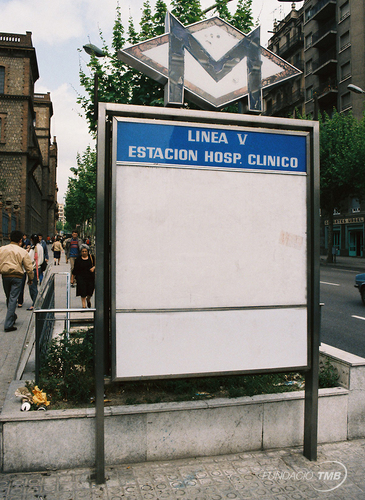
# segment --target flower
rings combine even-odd
[[[27,383],[27,386],[18,388],[15,393],[15,396],[22,398],[22,411],[42,409],[45,410],[50,403],[47,399],[46,393],[41,391],[37,385],[33,389],[31,384]],[[30,407],[24,409],[24,403],[29,403]]]
[[[38,387],[39,386],[35,386],[32,392],[33,392],[33,403],[37,404],[38,405],[43,405],[47,406],[51,403],[47,400],[47,396],[46,393],[41,391]]]

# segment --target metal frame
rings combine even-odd
[[[39,379],[39,375],[41,364],[41,345],[43,341],[43,332],[44,326],[42,326],[42,322],[48,322],[65,321],[67,326],[70,322],[70,313],[76,313],[95,312],[95,309],[72,309],[68,308],[62,309],[56,309],[52,308],[42,309],[34,309],[32,314],[35,314],[35,382],[37,386]],[[66,313],[66,318],[55,318],[54,315],[56,313]],[[67,334],[69,334],[69,330],[66,330]],[[48,343],[49,338],[45,339]],[[50,318],[49,315],[53,315]]]
[[[104,357],[105,341],[109,341],[110,324],[115,329],[115,318],[110,317],[110,311],[116,308],[112,292],[115,288],[111,282],[109,263],[112,257],[112,267],[115,263],[115,248],[110,252],[110,223],[117,215],[111,211],[110,200],[115,194],[115,187],[110,178],[112,168],[111,155],[111,118],[118,116],[152,119],[157,119],[217,125],[225,124],[266,129],[286,130],[309,133],[307,148],[309,168],[307,174],[307,226],[308,234],[307,245],[308,339],[308,365],[305,369],[306,388],[305,394],[304,435],[304,455],[311,460],[316,460],[317,456],[319,342],[320,320],[319,281],[319,122],[258,116],[188,110],[99,103],[98,137],[97,198],[97,215],[96,250],[98,257],[96,279],[96,303],[100,305],[95,312],[96,384],[96,479],[99,484],[105,482],[104,417],[103,393],[104,389]],[[115,352],[113,352],[113,362],[115,359]]]

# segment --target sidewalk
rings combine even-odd
[[[365,460],[365,440],[319,445],[317,462],[311,462],[303,457],[301,448],[289,448],[281,450],[244,453],[234,455],[177,460],[169,462],[153,462],[137,464],[126,464],[106,468],[106,483],[98,486],[90,479],[93,469],[84,469],[57,471],[49,471],[41,473],[0,474],[0,498],[4,500],[18,499],[59,500],[95,499],[106,500],[151,500],[174,499],[197,500],[247,499],[280,500],[328,499],[335,500],[365,500],[365,490],[364,465]]]
[[[352,270],[356,273],[365,273],[365,258],[360,257],[356,257],[336,256],[336,263],[326,264],[326,256],[322,255],[320,259],[321,266],[326,266],[334,268],[343,269],[347,269]]]
[[[32,305],[29,293],[28,285],[26,285],[24,293],[24,303],[22,308],[17,308],[16,313],[18,317],[16,323],[17,331],[11,332],[4,332],[3,324],[6,313],[6,298],[3,290],[2,283],[0,283],[0,413],[4,402],[8,389],[10,383],[15,379],[21,353],[25,353],[30,342],[33,342],[34,336],[34,314],[26,309]],[[54,266],[53,263],[52,253],[50,250],[50,264],[47,272],[46,279],[53,273],[57,273],[56,280],[56,308],[66,308],[66,275],[61,273],[66,273],[70,271],[70,266],[65,261],[65,256],[63,252],[60,265]],[[75,289],[71,289],[71,308],[77,308],[81,307],[81,300],[76,295]]]

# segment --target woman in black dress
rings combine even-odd
[[[76,259],[71,278],[71,284],[73,284],[76,276],[77,283],[76,296],[81,296],[82,308],[91,307],[91,303],[90,299],[93,294],[95,286],[95,258],[90,254],[88,245],[81,245],[81,255]]]

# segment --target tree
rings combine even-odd
[[[361,200],[365,191],[365,117],[359,123],[350,112],[346,115],[335,111],[331,118],[325,113],[320,119],[320,176],[321,192],[320,207],[327,214],[329,222],[328,229],[328,252],[327,261],[332,263],[333,231],[333,215],[335,210],[341,210],[350,197],[355,197]]]
[[[78,95],[78,102],[84,110],[91,134],[94,135],[96,130],[96,123],[94,119],[94,74],[98,74],[98,100],[104,102],[124,103],[143,105],[164,106],[164,90],[163,86],[141,73],[131,68],[120,61],[117,56],[119,50],[123,48],[126,42],[133,45],[148,39],[162,35],[165,31],[164,23],[167,7],[163,0],[157,0],[153,14],[149,0],[145,0],[143,8],[139,32],[135,29],[132,17],[128,21],[128,30],[126,34],[122,23],[121,12],[119,4],[116,9],[116,17],[113,28],[113,35],[110,49],[107,45],[100,31],[100,36],[105,57],[99,59],[95,56],[91,56],[87,65],[91,74],[86,74],[81,65],[79,72],[81,86],[86,90],[86,95]],[[213,10],[225,20],[244,33],[249,32],[253,25],[251,8],[252,0],[238,0],[237,8],[233,16],[227,7],[228,0],[217,0]],[[206,17],[201,8],[200,0],[171,0],[172,12],[185,26],[202,20]],[[236,107],[231,106],[225,111],[237,111]]]
[[[73,228],[80,226],[82,227],[85,222],[93,218],[95,211],[96,189],[96,151],[89,146],[82,155],[78,154],[77,159],[77,167],[70,168],[75,176],[69,178],[65,201],[65,216],[68,224]]]
[[[108,47],[100,31],[100,36],[105,57],[99,59],[93,54],[87,64],[91,74],[86,74],[81,65],[79,70],[80,84],[86,90],[86,95],[79,95],[77,100],[85,113],[91,135],[95,137],[96,127],[94,112],[94,73],[98,78],[98,100],[104,102],[160,106],[164,106],[164,89],[162,85],[126,65],[118,59],[118,53],[124,46],[127,41],[131,46],[148,39],[159,36],[165,33],[165,19],[167,7],[163,0],[157,0],[153,14],[149,0],[145,0],[143,8],[139,32],[135,29],[132,17],[128,21],[128,29],[126,34],[122,21],[120,5],[117,5],[111,47]],[[73,169],[74,177],[69,179],[66,201],[65,212],[67,223],[74,227],[82,223],[93,215],[95,207],[95,186],[96,164],[95,152],[89,148],[82,156],[78,155],[77,160],[78,167]],[[218,0],[214,7],[215,11],[225,20],[246,34],[253,27],[251,7],[253,0],[239,0],[236,11],[232,16],[227,7],[228,0]],[[189,25],[204,19],[204,14],[201,8],[200,0],[171,0],[172,12],[184,25]],[[224,110],[237,112],[237,105],[231,105]],[[90,182],[89,188],[86,182]]]

